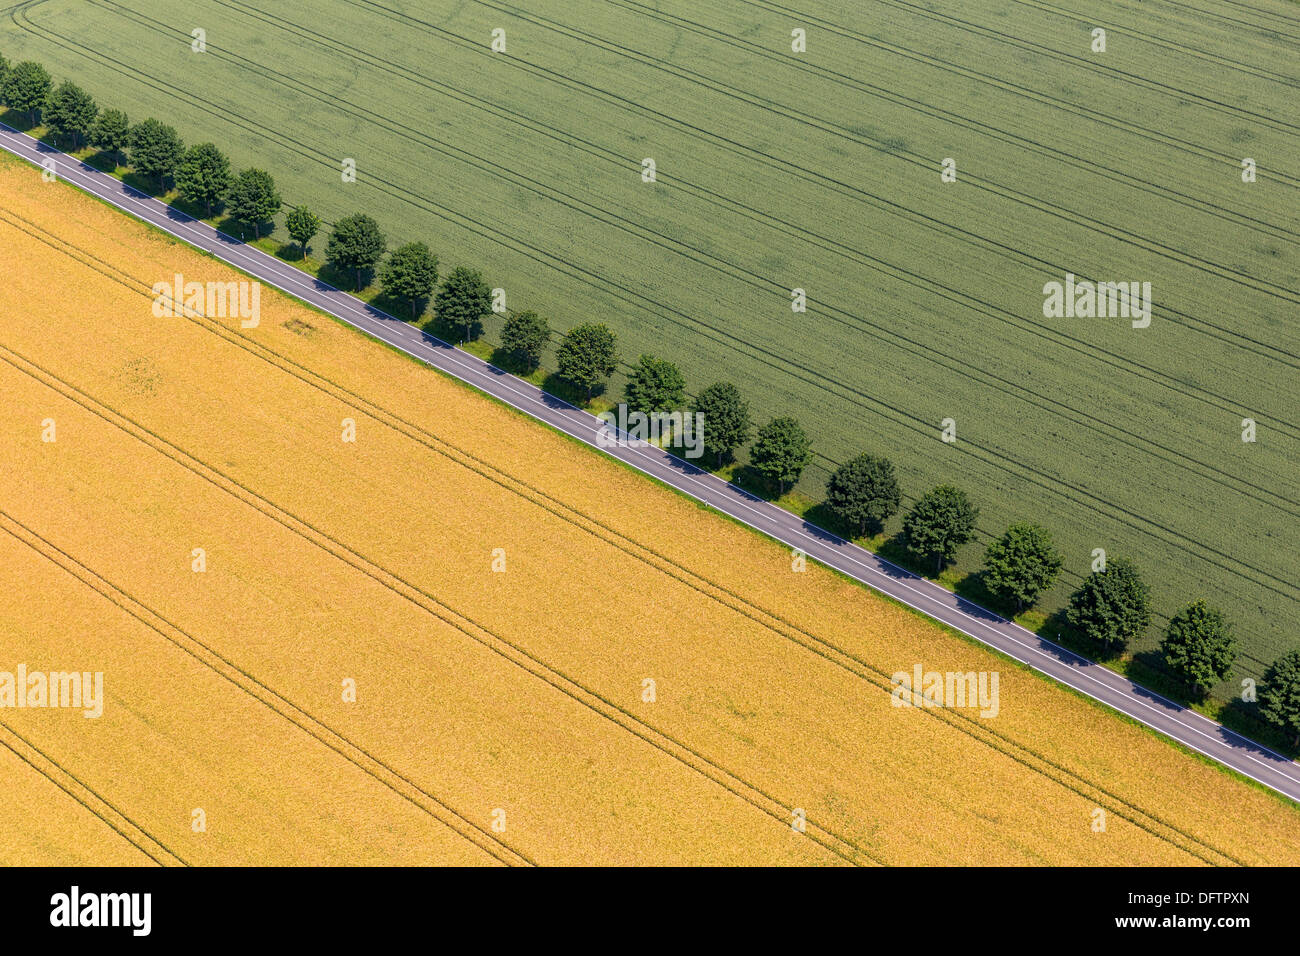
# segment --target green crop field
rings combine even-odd
[[[617,331],[625,364],[645,351],[680,363],[693,393],[720,378],[737,382],[761,419],[789,413],[806,425],[818,456],[799,489],[819,499],[829,469],[866,449],[895,459],[908,503],[940,481],[965,487],[981,508],[979,539],[964,550],[958,568],[976,569],[985,543],[1016,519],[1049,526],[1066,555],[1066,573],[1045,605],[1058,608],[1087,572],[1094,548],[1135,560],[1151,583],[1158,616],[1137,651],[1151,651],[1170,613],[1200,595],[1226,609],[1243,643],[1237,676],[1259,677],[1267,663],[1296,644],[1300,610],[1300,321],[1300,5],[1280,0],[1121,0],[1075,4],[1034,0],[820,0],[535,0],[529,3],[411,0],[39,0],[12,6],[0,23],[0,52],[77,80],[103,105],[174,124],[188,142],[215,141],[237,165],[270,169],[289,204],[309,203],[329,221],[364,209],[398,242],[422,238],[440,255],[442,271],[471,264],[506,291],[509,307],[537,309],[557,328],[597,319]],[[1151,283],[1151,324],[1136,329],[1128,318],[1045,318],[1043,285],[1071,274],[1097,281]],[[1243,418],[1257,421],[1257,441],[1243,442]],[[792,311],[792,289],[806,291],[807,311]],[[1257,181],[1242,182],[1244,158],[1257,162]],[[806,30],[806,52],[792,51],[792,30]],[[1096,27],[1106,29],[1106,52],[1091,50]],[[956,160],[956,182],[940,178],[944,159]],[[941,440],[944,419],[955,420],[956,442]],[[356,182],[343,182],[344,160],[356,160]],[[654,159],[657,181],[643,182],[644,159]],[[204,30],[205,52],[191,50],[194,29]]]

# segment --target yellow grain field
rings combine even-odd
[[[12,727],[77,782],[26,847],[12,807],[0,820],[15,857],[149,863],[87,808],[86,787],[130,819],[135,840],[190,862],[984,864],[1294,864],[1300,860],[1297,811],[1098,708],[817,567],[795,573],[788,552],[307,309],[264,290],[256,329],[232,319],[154,317],[149,289],[158,280],[238,281],[236,273],[17,163],[0,162],[0,586],[0,671],[21,661],[105,672],[105,715],[95,721],[52,710],[0,711],[0,742]],[[999,673],[998,714],[892,706],[890,674],[923,669]],[[58,789],[28,767],[26,790]],[[209,808],[204,833],[191,828],[194,808]]]

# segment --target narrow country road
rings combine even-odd
[[[1178,705],[999,616],[653,446],[601,448],[601,452],[618,459],[757,530],[1009,656],[1300,803],[1300,765],[1191,710]],[[0,123],[0,147],[36,165],[53,170],[57,177],[325,312],[595,448],[602,424],[593,416],[276,259],[131,188],[116,179]]]

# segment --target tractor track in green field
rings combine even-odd
[[[588,284],[621,290],[614,297],[627,301],[663,320],[666,310],[714,334],[710,338],[772,368],[890,420],[895,426],[931,438],[931,424],[899,407],[856,388],[824,378],[816,370],[749,341],[736,337],[647,297],[638,292],[505,234],[487,225],[386,180],[369,177],[389,188],[380,190],[418,208],[440,209],[455,219],[477,223],[479,235],[483,228],[502,237],[492,240],[517,250],[519,245],[533,251],[521,253],[547,265],[544,256],[587,276]],[[958,453],[1093,512],[1268,591],[1294,603],[1300,587],[1162,523],[1143,516],[1124,506],[1116,505],[1072,482],[968,439],[954,447]],[[208,103],[214,109],[201,108],[230,123],[233,112],[146,73],[115,61],[124,69],[116,70],[134,78],[147,77],[174,97]],[[238,119],[248,128],[261,128],[270,141],[296,143],[299,153],[334,169],[334,158],[280,132],[270,130],[241,115]],[[82,54],[103,62],[106,58],[72,39],[39,27],[69,43]],[[1024,320],[1011,316],[1021,328]]]
[[[931,217],[881,196],[819,174],[793,163],[749,148],[764,164],[787,171],[793,170],[802,178],[816,185],[837,191],[928,228],[960,241],[965,241],[998,255],[1024,264],[1042,266],[1046,275],[1058,276],[1064,274],[1066,267],[1026,253],[1011,246]],[[514,170],[507,170],[492,161],[465,151],[387,116],[366,110],[336,96],[326,98],[288,75],[265,67],[226,51],[221,57],[245,70],[252,68],[276,75],[284,85],[295,84],[294,91],[328,104],[346,103],[355,117],[365,120],[379,116],[383,121],[399,128],[395,132],[421,137],[428,143],[437,144],[434,148],[455,150],[462,154],[454,158],[485,171],[485,163],[519,178],[528,179]],[[943,285],[936,280],[910,271],[885,260],[874,258],[841,243],[837,243],[729,197],[725,197],[686,181],[665,176],[665,180],[671,179],[710,202],[719,200],[759,221],[790,234],[788,230],[794,229],[812,237],[809,241],[819,243],[823,249],[842,255],[850,254],[860,264],[871,266],[867,260],[909,275],[921,281],[958,295],[966,294]],[[1300,355],[1289,351],[1170,307],[1153,303],[1153,310],[1158,307],[1162,317],[1177,316],[1198,324],[1186,327],[1238,348],[1242,348],[1300,370],[1300,365],[1287,359],[1300,361]],[[471,106],[509,115],[512,121],[523,124],[532,123],[531,129],[571,146],[577,141],[589,147],[586,151],[622,167],[628,161],[614,152],[575,135],[531,118],[520,119],[520,114],[473,96]],[[379,66],[382,61],[373,55],[303,28],[293,27],[278,18],[262,16],[244,9],[246,14],[290,32],[312,37],[319,43],[328,42],[359,61],[371,66]],[[599,218],[572,205],[573,201],[586,202],[580,198],[561,193],[551,185],[531,180],[527,183],[516,183],[540,196],[556,201],[593,218]],[[1246,283],[1251,289],[1300,304],[1300,295],[1285,287],[1273,285],[1273,289]],[[434,81],[406,68],[401,68],[412,81],[426,87],[448,92]],[[688,132],[704,138],[717,135],[661,114],[655,114],[685,128]],[[152,18],[136,14],[132,10],[131,15],[151,22],[156,30],[178,30]],[[1222,266],[1201,259],[1204,265],[1198,266],[1194,263],[1181,263],[1208,271],[1214,269],[1227,270]],[[694,255],[679,253],[700,261],[697,257],[701,251],[678,240],[669,240],[691,250]],[[860,322],[862,318],[824,303],[818,303]],[[769,291],[785,289],[765,277],[758,276],[759,280],[770,283]],[[123,7],[112,0],[91,0],[103,6]],[[1233,276],[1228,274],[1236,269],[1211,273],[1218,277],[1233,280]],[[747,148],[742,144],[724,139],[726,148]],[[212,1],[228,8],[243,6],[219,0]],[[601,215],[613,215],[609,210],[590,204]],[[1109,237],[1125,242],[1123,236],[1108,232]],[[726,268],[737,270],[743,268],[731,263],[724,263]],[[466,102],[464,95],[455,95],[462,102]],[[1063,216],[1073,216],[1072,211],[1066,210]],[[1112,228],[1103,223],[1101,231]],[[666,239],[662,233],[655,233],[661,239]],[[1223,401],[1230,401],[1221,396],[1214,396]],[[385,65],[384,69],[392,69],[392,65]],[[1160,254],[1157,250],[1146,250]]]
[[[764,292],[785,292],[784,288],[773,280],[683,242],[616,215],[605,208],[586,203],[580,198],[561,192],[549,184],[532,179],[485,158],[462,150],[381,114],[362,111],[356,105],[337,97],[330,97],[327,102],[334,103],[343,102],[350,107],[354,116],[363,119],[380,114],[384,121],[400,127],[393,132],[421,137],[435,149],[447,148],[459,153],[454,158],[495,175],[504,172],[516,178],[515,184],[532,191],[536,194],[563,204],[568,208],[630,233],[715,270],[746,282]],[[679,183],[705,201],[721,205],[790,236],[812,243],[823,249],[894,278],[900,278],[887,270],[904,273],[904,282],[913,279],[922,284],[917,287],[932,293],[937,288],[950,295],[966,296],[960,291],[944,285],[931,278],[912,272],[887,261],[872,257],[854,248],[827,238],[795,224],[763,212],[751,206],[713,192],[690,182],[672,178],[673,182]],[[469,97],[472,106],[508,114],[511,121],[526,125],[531,130],[571,146],[576,142],[583,144],[585,151],[615,165],[622,166],[626,160],[613,151],[568,132],[557,129],[476,97]],[[1006,257],[1013,257],[1025,264],[1038,264],[1046,266],[1049,274],[1064,268],[1037,257],[1021,253],[1009,246],[909,210],[885,199],[866,193],[870,197],[917,217],[910,221],[925,220],[919,224],[938,231],[953,230],[944,234],[982,247],[988,245],[997,246]],[[933,351],[930,347],[862,317],[810,297],[810,301],[820,306],[834,319],[836,313],[843,318],[837,320],[856,330],[870,330],[907,342],[913,349],[903,346],[899,347],[927,358],[933,358],[928,353]],[[293,28],[282,22],[259,17],[263,22],[274,23],[283,29],[319,42],[329,42],[370,67],[379,65],[375,57],[303,28]],[[1012,387],[1028,393],[1036,399],[1046,399],[1040,394],[1004,379],[1000,379],[942,352],[934,352],[939,356],[963,365],[967,372],[961,372],[951,366],[944,367],[969,376],[970,372],[986,375]],[[257,68],[265,74],[272,73],[283,83],[297,83],[292,77],[279,72],[260,67],[245,58],[222,52],[218,49],[218,54],[241,69]],[[442,86],[415,72],[401,68],[411,81],[440,92],[447,92]],[[297,84],[296,91],[325,102],[325,98],[303,84]],[[1296,368],[1300,366],[1263,352],[1258,352]],[[595,209],[595,213],[577,207],[573,203],[583,203]],[[620,226],[600,216],[613,216],[623,222]],[[685,252],[665,246],[667,241],[689,251]],[[1003,312],[1003,320],[1020,321],[1009,313]],[[1278,500],[1292,504],[1296,502],[1279,495]],[[700,256],[711,258],[715,264],[704,262]],[[978,300],[984,307],[995,308],[989,303]],[[231,4],[216,0],[219,4],[230,8]],[[952,236],[952,232],[961,233],[965,238]],[[1230,344],[1246,347],[1236,340]],[[1251,486],[1256,490],[1265,491],[1258,486]],[[457,95],[463,103],[466,97]],[[1292,353],[1282,352],[1283,357]],[[917,352],[915,347],[926,351]]]
[[[843,126],[763,98],[620,45],[607,38],[594,39],[570,28],[483,0],[477,3],[553,30],[573,40],[637,57],[638,61],[758,109],[828,133],[884,155],[893,156],[934,174],[934,158],[888,147]],[[1300,294],[1288,287],[1252,277],[1249,273],[1216,263],[1090,217],[969,172],[963,180],[1000,197],[1107,237],[1287,302],[1300,305]],[[550,81],[613,102],[622,109],[650,115],[654,120],[672,125],[695,137],[720,141],[724,149],[746,151],[766,165],[785,167],[803,178],[814,177],[821,186],[895,205],[889,200],[723,136],[573,78],[515,58],[507,58],[509,64]],[[496,57],[480,45],[431,23],[384,7],[373,0],[340,0],[354,6],[380,7],[396,18],[408,20],[449,39],[479,55]],[[629,0],[612,0],[615,4],[684,28],[709,30],[682,18],[664,15]],[[1227,331],[1209,321],[1163,305],[1161,311],[1222,332]],[[1266,343],[1255,341],[1257,345],[1300,359]],[[709,38],[731,43],[731,38],[720,37],[710,30]],[[227,0],[212,0],[229,8]],[[1233,330],[1233,339],[1241,339],[1240,333]],[[1290,230],[1266,224],[1285,233]],[[788,58],[770,56],[786,63]],[[92,0],[104,4],[114,0]]]
[[[1134,29],[1124,26],[1123,34],[1196,57],[1203,57],[1219,65],[1240,70],[1250,75],[1268,78],[1267,70],[1262,73],[1246,69],[1229,58],[1212,55],[1180,43],[1150,34],[1129,31]],[[1300,35],[1286,33],[1254,23],[1224,16],[1216,12],[1174,3],[1169,5],[1177,8],[1195,10],[1198,16],[1208,16],[1221,21],[1272,34],[1276,37],[1300,42]],[[1078,22],[1086,22],[1076,13],[1044,3],[1038,3],[1031,0],[1010,0],[1020,5],[1044,10]],[[1288,77],[1281,74],[1272,74],[1289,85],[1300,87],[1300,82],[1293,76]],[[1096,25],[1113,29],[1099,21]]]
[[[1031,396],[1035,404],[1046,402],[1054,404],[1059,408],[1071,411],[1066,405],[1007,379],[985,372],[977,367],[940,351],[878,323],[874,323],[864,317],[837,308],[810,297],[809,300],[821,306],[829,313],[838,313],[845,318],[838,320],[858,331],[868,329],[876,333],[907,343],[903,346],[894,341],[895,346],[927,360],[932,361],[949,370],[970,377],[974,374],[981,375],[999,383],[995,388],[1008,394],[1014,394],[1006,388],[1017,389]],[[874,259],[865,253],[829,239],[790,222],[760,211],[737,200],[722,196],[695,184],[672,177],[665,177],[698,195],[705,201],[723,205],[731,211],[736,211],[774,229],[778,229],[787,235],[815,244],[822,249],[842,256],[861,265],[865,265],[892,277],[892,274],[880,268],[880,264],[897,270],[901,268],[882,260]],[[539,121],[525,117],[508,109],[471,96],[472,104],[480,108],[496,110],[510,115],[513,122],[528,124],[527,128],[567,145],[577,142],[584,144],[585,152],[621,167],[625,164],[625,159],[614,152],[566,131],[558,130]],[[311,38],[318,42],[330,42],[341,48],[350,55],[371,66],[378,65],[374,57],[303,28],[292,28],[282,22],[276,21],[281,28],[299,35]],[[784,289],[770,279],[748,270],[741,266],[716,257],[710,257],[727,267],[710,266],[724,273],[729,269],[733,278],[744,272],[756,283],[766,283],[760,287],[764,292],[778,291],[784,293]],[[1300,505],[1297,501],[1276,494],[1240,478],[1243,487],[1275,496],[1277,501],[1256,500],[1275,506],[1279,500],[1284,505]],[[951,228],[970,237],[967,241],[999,245],[1009,253],[1016,254],[1016,250],[957,227]],[[447,92],[441,85],[404,68],[400,68],[402,72],[411,74],[412,81],[431,89]],[[690,250],[688,254],[695,262],[700,262],[699,256],[708,254],[679,240],[672,240],[660,233],[653,233],[660,240],[669,240]],[[577,198],[559,192],[546,184],[530,179],[525,188],[543,187],[552,193],[546,198],[553,198],[557,194],[568,200]],[[418,136],[422,136],[434,143],[456,149],[443,141],[428,137],[420,131],[403,125],[401,131]],[[466,161],[462,156],[457,158],[483,168],[483,164],[489,164],[499,170],[500,166],[473,154],[465,154],[472,158]],[[1195,465],[1208,469],[1224,477],[1232,478],[1226,473],[1187,456],[1182,456],[1188,461]],[[232,62],[241,61],[238,65],[250,63],[244,58],[226,54],[225,59]],[[934,224],[933,228],[948,228],[947,224],[916,214]],[[1092,416],[1085,416],[1093,421],[1118,430],[1118,427]],[[1023,259],[1052,266],[1044,260],[1024,254]],[[939,358],[958,363],[959,367],[943,364]],[[917,280],[934,282],[918,274],[910,273]],[[1135,449],[1147,450],[1138,444],[1125,442]],[[602,215],[610,215],[609,210],[596,207]],[[1156,441],[1155,445],[1164,451],[1172,451]],[[276,73],[283,80],[293,80],[284,74]],[[352,114],[359,117],[372,114],[363,114],[358,110]],[[1087,427],[1093,427],[1076,419],[1070,419]],[[329,102],[340,102],[339,97],[332,97]],[[1210,474],[1197,472],[1203,477],[1209,477],[1214,480]],[[509,170],[510,175],[519,176],[517,171]],[[223,7],[232,5],[217,0]],[[575,208],[571,203],[565,202],[569,208]],[[1108,434],[1109,439],[1117,437],[1113,434]],[[386,116],[385,121],[396,122]],[[465,100],[461,95],[456,94],[458,99]],[[957,292],[943,286],[946,291]],[[678,250],[668,250],[682,254]],[[267,20],[259,15],[258,19]],[[934,290],[921,286],[929,291]]]
[[[1082,225],[1122,242],[1139,245],[1147,251],[1246,286],[1252,289],[1300,305],[1300,295],[1290,288],[1272,283],[1260,284],[1261,280],[1250,281],[1248,273],[1223,266],[1131,233],[1126,237],[1124,231],[1038,198],[1012,190],[999,184],[968,173],[965,178],[981,188],[988,189],[996,194],[1065,220],[1074,225]],[[810,175],[822,181],[818,184],[842,193],[847,190],[862,202],[865,196],[871,200],[870,204],[896,215],[909,216],[921,226],[952,235],[947,229],[969,237],[982,247],[989,247],[995,254],[1033,264],[1048,266],[1050,274],[1060,275],[1067,271],[1065,267],[1031,255],[1002,243],[938,220],[857,187],[837,181],[805,169],[788,161],[758,153],[770,165],[776,163],[792,166],[807,182]],[[1285,359],[1300,359],[1300,355],[1243,334],[1238,330],[1228,330],[1209,321],[1166,305],[1154,303],[1153,309],[1158,308],[1163,317],[1176,316],[1197,325],[1180,324],[1236,347],[1240,347],[1285,364],[1298,367]],[[642,63],[647,61],[673,75],[729,95],[735,95],[753,105],[776,112],[770,105],[756,104],[751,97],[708,78],[669,64],[647,54],[631,51]],[[600,47],[628,51],[607,38],[599,38],[599,42],[578,32],[560,29],[563,34],[581,42],[592,43]],[[839,127],[840,134],[862,145],[896,156],[910,152],[905,150],[884,150],[871,141],[855,135],[849,130]],[[515,11],[481,0],[475,0],[481,5],[508,12],[540,25],[556,28],[554,21],[525,17]],[[916,154],[910,154],[913,164],[929,170],[932,165],[931,161]],[[788,111],[780,114],[796,121],[807,123],[807,118]],[[611,0],[618,5],[629,8],[640,4]],[[1243,217],[1257,224],[1277,228],[1250,217]],[[768,51],[761,51],[764,55],[789,62],[788,58],[775,57]],[[1193,261],[1178,260],[1177,256],[1184,256]],[[724,37],[724,42],[734,42]],[[1223,334],[1217,335],[1207,329]],[[670,18],[676,22],[680,18]],[[1250,348],[1251,344],[1260,348]],[[1149,245],[1142,246],[1143,241]]]
[[[1221,265],[1140,236],[1087,217],[1071,210],[1005,187],[995,182],[968,173],[965,179],[1002,197],[1064,220],[1073,225],[1090,229],[1123,243],[1137,245],[1147,251],[1242,285],[1262,293],[1300,305],[1300,295],[1290,288],[1261,280],[1252,280],[1248,273]],[[733,141],[725,140],[726,148],[747,150],[757,156],[764,165],[789,167],[805,180],[837,192],[850,194],[859,201],[866,201],[896,215],[911,216],[919,225],[939,231],[950,230],[970,237],[983,247],[988,247],[996,254],[1049,266],[1052,275],[1063,275],[1067,268],[1035,257],[1002,243],[938,220],[870,192],[812,171],[786,160],[774,157]],[[1179,323],[1186,327],[1234,346],[1247,349],[1268,358],[1290,365],[1285,359],[1300,359],[1300,355],[1242,334],[1239,330],[1228,330],[1209,321],[1166,305],[1155,303],[1153,309],[1158,307],[1163,317],[1176,316],[1195,324]],[[771,105],[757,102],[746,94],[706,78],[692,78],[686,74],[692,73],[659,61],[657,66],[673,75],[705,86],[715,91],[741,99],[750,104],[793,120],[811,125],[806,117],[795,112],[775,110]],[[870,140],[854,134],[849,130],[819,119],[818,122],[827,123],[828,127],[819,127],[878,151],[897,156],[907,151],[885,149]],[[720,138],[715,134],[651,110],[657,118],[688,128],[688,132],[703,138]],[[933,161],[914,154],[904,159],[931,172]],[[545,26],[548,21],[525,17],[515,11],[478,0],[479,4],[507,12]],[[603,49],[608,48],[626,50],[607,38],[601,38],[597,45]],[[596,42],[575,32],[571,38],[584,42]],[[658,61],[654,56],[636,53],[648,61]],[[222,0],[213,0],[224,6],[230,6]],[[1256,223],[1275,228],[1258,220],[1251,220]],[[539,69],[528,64],[529,70]],[[618,2],[621,7],[629,4]],[[643,110],[639,104],[632,104]],[[1252,350],[1251,345],[1259,347]]]
[[[1300,293],[1286,286],[1258,279],[1243,270],[1234,269],[1085,215],[1077,211],[1020,191],[988,178],[966,171],[962,180],[1001,197],[1121,242],[1288,302],[1300,304]],[[635,51],[628,52],[673,75],[794,121],[817,128],[885,155],[898,157],[933,175],[934,159],[903,149],[892,148],[821,117],[812,117],[794,108],[768,101],[736,88],[670,64],[657,57]],[[693,30],[716,41],[739,47],[788,65],[799,63],[790,58],[759,50],[756,45],[725,36],[718,32],[678,17],[663,14],[652,17]],[[1162,311],[1222,331],[1222,327],[1168,306],[1161,306]],[[616,5],[630,9],[652,9],[632,0],[608,0]],[[1252,224],[1260,224],[1292,236],[1300,234],[1243,215]],[[581,33],[565,29],[564,34],[584,43]],[[601,38],[598,46],[619,48],[611,39]],[[1070,154],[1044,147],[1049,152],[1061,157],[1077,159]],[[482,5],[504,10],[485,0],[475,0]],[[848,187],[857,192],[866,192],[855,187]],[[908,105],[909,110],[924,111]],[[1064,267],[1053,265],[1058,272]]]
[[[1226,6],[1247,10],[1260,16],[1267,16],[1288,24],[1300,27],[1300,17],[1294,18],[1286,16],[1284,13],[1262,10],[1236,0],[1219,0]],[[1200,8],[1192,7],[1188,4],[1181,4],[1166,0],[1171,5],[1178,8],[1187,8],[1200,11]]]
[[[954,25],[962,30],[991,37],[1002,43],[1029,50],[1060,61],[1117,79],[1155,87],[1174,96],[1190,95],[1180,89],[1079,56],[1038,44],[944,13],[901,0],[873,0],[878,4],[890,6],[933,21]],[[1197,48],[1167,40],[1150,33],[1136,33],[1126,28],[1113,26],[1099,20],[1085,19],[1067,10],[1034,0],[1009,0],[1015,4],[1105,29],[1110,33],[1133,38],[1145,43],[1171,50],[1181,55],[1231,69],[1259,79],[1300,89],[1300,83],[1293,77],[1256,67],[1251,67]],[[1206,105],[1223,111],[1242,112],[1248,117],[1260,117],[1260,121],[1277,123],[1286,131],[1300,133],[1300,127],[1247,111],[1220,101],[1197,97],[1205,100]]]
[[[1188,11],[1198,17],[1207,16],[1220,21],[1246,27],[1268,33],[1272,33],[1282,38],[1300,40],[1300,35],[1282,33],[1267,25],[1227,16],[1217,11],[1171,0],[1147,0],[1155,5],[1161,5],[1181,11]],[[1230,0],[1214,0],[1224,6],[1247,10],[1252,14],[1262,17],[1272,17],[1284,23],[1295,26],[1300,26],[1300,19],[1291,19],[1282,14],[1264,10]]]
[[[1185,207],[1229,220],[1257,231],[1266,231],[1273,238],[1292,243],[1300,243],[1300,232],[1172,188],[1167,184],[1154,182],[1023,135],[865,81],[839,71],[798,58],[774,52],[768,47],[697,24],[688,26],[687,22],[659,11],[655,18],[801,72],[824,79],[835,85],[863,93],[928,117],[1025,150]],[[635,55],[674,71],[682,78],[693,75],[712,85],[719,81],[642,52],[632,51]],[[933,158],[903,148],[889,150],[891,154],[933,173]],[[1040,198],[1018,193],[1001,183],[975,176],[971,180],[979,187],[992,189],[998,196],[1008,192],[1040,202]],[[610,0],[617,5],[639,13],[644,5]],[[601,44],[617,49],[621,48],[606,37],[601,37]],[[874,141],[860,137],[854,141],[866,144]],[[845,134],[855,135],[850,128],[841,127]],[[819,122],[831,122],[819,117]]]
[[[801,11],[782,6],[768,0],[739,0],[744,4],[804,20],[868,46],[937,66],[941,69],[1034,98],[1042,98],[1054,102],[1060,108],[1117,123],[1125,122],[1112,116],[1049,95],[935,56],[878,40],[868,35]],[[1129,82],[1171,97],[1201,101],[1199,105],[1235,118],[1258,123],[1288,135],[1300,135],[1300,125],[1284,122],[1202,96],[1193,92],[1097,64],[1090,60],[1031,44],[997,30],[969,25],[965,29],[975,32],[983,32],[991,38],[1027,51],[1070,62],[1077,67],[1104,74],[1111,79]],[[1239,159],[1188,143],[1183,144],[1234,163]],[[1283,179],[1292,187],[1300,187],[1300,180],[1286,175]]]

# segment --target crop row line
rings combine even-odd
[[[613,723],[787,827],[794,804],[782,802],[671,735],[636,717],[631,711],[591,689],[428,592],[349,547],[340,540],[281,507],[234,478],[189,453],[133,419],[96,400],[93,396],[11,349],[0,344],[0,359],[46,386],[313,545],[546,684],[574,702]],[[848,863],[859,865],[858,855],[882,863],[867,850],[828,827],[808,820],[805,835]],[[494,834],[490,838],[504,847],[509,846]],[[524,856],[511,847],[510,852]]]
[[[153,844],[182,865],[189,866],[186,861],[74,774],[8,725],[0,721],[0,727],[65,777],[88,794],[91,799],[74,791],[70,785],[56,776],[9,741],[0,737],[0,743],[31,768],[76,802],[156,864],[160,866],[168,865],[140,842],[140,837]],[[0,528],[24,544],[28,544],[0,520]],[[113,814],[136,832],[134,837],[108,815]],[[18,693],[25,693],[26,688],[19,688]]]
[[[633,51],[605,38],[596,39],[540,17],[523,14],[516,10],[479,0],[484,5],[559,32],[578,41],[614,51],[757,108],[818,129],[885,155],[900,158],[933,174],[934,159],[872,140],[836,123],[791,108],[667,62],[658,57]],[[1113,239],[1282,300],[1300,303],[1300,295],[1288,287],[1256,278],[1247,272],[1222,265],[1042,199],[968,172],[962,180],[999,196],[1069,223],[1096,231]],[[922,220],[936,220],[856,186],[835,179],[649,107],[537,65],[508,57],[508,63],[557,84],[580,88],[582,93],[611,101],[627,111],[645,114],[660,122],[675,126],[693,137],[720,144],[724,149],[749,153],[765,165],[791,172],[816,185],[885,204],[886,211],[902,210]],[[1161,310],[1233,336],[1221,340],[1240,347],[1243,339],[1293,358],[1300,357],[1166,305]],[[500,57],[455,34],[446,34],[478,55]],[[647,16],[696,29],[699,24],[655,12]],[[372,65],[380,64],[387,73],[394,65],[367,54]],[[944,227],[958,230],[993,245],[991,240],[944,222]],[[443,35],[448,32],[421,20],[401,14]],[[738,46],[746,42],[718,35],[723,42]],[[1053,273],[1061,276],[1066,270],[1064,266],[1052,265]],[[765,55],[789,63],[791,59],[763,51]],[[223,6],[234,7],[234,3],[213,0]],[[285,22],[258,17],[266,22]],[[359,0],[374,7],[371,0]],[[102,4],[114,0],[96,0]]]
[[[764,283],[763,291],[788,291],[772,280],[705,251],[561,191],[550,183],[543,183],[397,121],[334,96],[327,99],[290,76],[268,68],[237,55],[218,51],[218,55],[240,67],[275,75],[283,85],[292,85],[297,92],[331,104],[346,103],[358,119],[370,120],[377,115],[397,129],[393,131],[418,137],[438,151],[449,152],[458,160],[486,172],[514,176],[516,185],[575,210],[574,202],[588,205],[597,213],[576,209],[591,218],[610,224],[603,216],[614,216],[624,225],[615,227],[699,263],[701,255],[723,265],[722,271],[742,272]],[[922,290],[933,292],[932,286],[960,295],[966,295],[934,279],[909,270],[734,199],[667,173],[662,180],[681,186],[707,203],[737,213],[783,234],[801,240],[897,280],[891,269],[919,280]],[[1064,275],[1066,267],[1024,252],[1012,246],[944,222],[877,195],[816,173],[824,186],[959,241],[984,248],[1004,258],[1032,266],[1042,266],[1048,275]],[[1300,370],[1300,355],[1158,303],[1160,311],[1185,318],[1206,327],[1185,326],[1217,340]],[[537,120],[521,119],[519,114],[471,96],[478,108],[498,110],[531,130],[571,146],[578,141],[584,147],[574,147],[623,168],[628,160],[612,151]],[[311,37],[371,66],[381,65],[373,56],[309,30],[291,27],[288,23],[257,15],[260,20],[277,25],[288,32]],[[389,64],[382,67],[388,72],[399,71],[419,85],[443,91],[443,87],[418,73]],[[824,303],[817,303],[860,324],[883,330],[863,317]],[[795,164],[787,164],[811,183],[812,175]],[[690,255],[669,247],[665,242],[682,246]],[[1017,317],[1003,311],[1014,322]],[[214,0],[224,6],[232,4]]]
[[[997,42],[1030,51],[1126,82],[1178,96],[1184,95],[1181,90],[1139,74],[1130,73],[1090,59],[1019,38],[998,30],[901,0],[875,0],[875,2],[903,10],[932,21],[956,25],[959,29],[991,38]],[[1260,79],[1300,89],[1294,77],[1236,61],[1232,59],[1161,37],[1147,30],[1136,30],[1107,23],[1095,18],[1084,18],[1075,13],[1050,4],[1031,0],[1011,0],[1011,2],[1093,27],[1101,27],[1114,34],[1127,37]],[[1198,96],[1205,104],[1222,112],[1239,113],[1250,119],[1265,120],[1299,132],[1300,128],[1218,100]]]
[[[792,10],[767,0],[739,0],[746,4],[801,18],[856,42],[938,68],[1014,94],[1119,128],[1126,128],[1137,135],[1169,145],[1177,144],[1208,157],[1215,157],[1235,163],[1241,159],[1170,135],[1145,129],[1140,125],[1071,102],[933,55],[911,50],[896,44],[880,41],[868,35],[817,17],[806,12]],[[1154,88],[1175,98],[1202,99],[1209,108],[1234,116],[1274,126],[1277,131],[1294,135],[1300,127],[1208,100],[1193,92],[1147,80]],[[1279,180],[1292,187],[1300,187],[1300,179],[1290,175],[1279,173]]]

